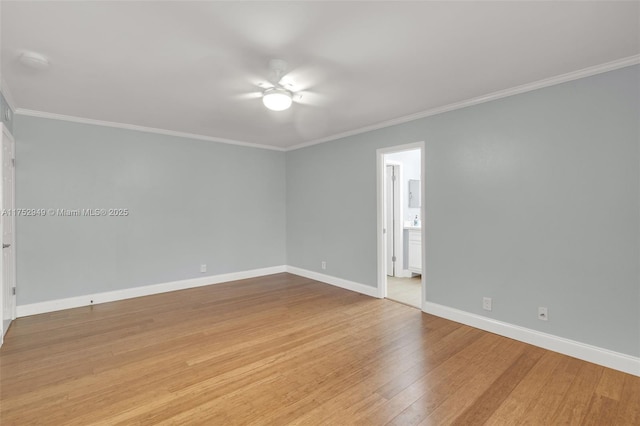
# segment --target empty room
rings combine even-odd
[[[0,425],[515,425],[640,425],[640,1],[0,1],[1,212],[2,252],[0,259]]]

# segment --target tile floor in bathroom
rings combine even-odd
[[[387,298],[404,304],[421,309],[421,277],[420,275],[410,278],[404,278],[387,276]]]

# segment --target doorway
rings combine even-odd
[[[2,333],[0,337],[0,345],[12,321],[15,317],[16,306],[15,283],[15,210],[15,142],[6,128],[2,124],[0,162],[2,173],[2,179],[0,187],[0,208],[2,212],[1,221],[2,247],[0,283],[0,312],[2,319]]]
[[[424,255],[423,245],[424,237],[424,228],[423,224],[424,210],[422,183],[424,172],[424,162],[423,158],[424,142],[415,143],[377,150],[378,178],[378,278],[379,296],[421,309],[425,301],[425,281],[422,267]]]

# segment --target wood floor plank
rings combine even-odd
[[[625,375],[623,389],[621,395],[616,418],[617,425],[618,424],[640,425],[640,378],[629,375]]]
[[[593,426],[605,424],[616,418],[625,380],[625,374],[621,372],[604,368],[595,390],[591,397],[584,420],[583,424]]]
[[[472,381],[479,375],[483,376],[487,372],[491,374],[496,373],[496,367],[487,371],[487,367],[492,365],[497,367],[502,361],[502,352],[512,355],[516,342],[490,334],[484,334],[481,338],[453,356],[427,375],[422,382],[423,394],[397,416],[388,423],[395,426],[405,425],[417,425],[424,421],[443,403],[453,394]],[[502,339],[500,350],[496,350],[497,339]]]
[[[605,424],[611,424],[617,416],[619,401],[597,394],[593,394],[588,407],[587,408],[587,414],[586,414],[582,424],[587,425],[597,426]]]
[[[590,363],[581,363],[581,368],[564,396],[560,405],[552,417],[552,422],[556,424],[579,425],[583,423],[588,410],[591,399],[594,394],[604,368]]]
[[[498,352],[496,358],[482,357],[483,364],[478,364],[479,368],[475,368],[476,372],[471,378],[467,379],[463,385],[452,389],[436,408],[431,411],[420,423],[421,425],[442,424],[453,424],[457,417],[471,407],[478,398],[478,395],[490,395],[494,383],[504,376],[507,367],[516,364],[522,353],[522,346],[512,341],[510,347],[496,341],[496,346],[500,346],[502,350]],[[503,338],[495,337],[500,340],[510,340]],[[483,403],[490,403],[490,398]],[[479,424],[477,423],[461,423],[465,424]],[[470,419],[474,415],[470,413]]]
[[[505,400],[513,390],[524,378],[538,362],[544,353],[544,350],[534,347],[527,347],[513,363],[507,367],[503,373],[494,381],[490,384],[486,390],[478,397],[460,414],[451,422],[455,425],[467,425],[484,424]]]
[[[393,341],[370,354],[362,353],[360,358],[343,363],[341,367],[331,371],[329,366],[324,366],[322,361],[316,364],[326,373],[330,371],[332,376],[341,375],[340,379],[331,381],[337,385],[328,386],[329,380],[316,380],[312,387],[306,389],[301,385],[296,387],[296,394],[300,389],[304,392],[290,404],[274,408],[267,419],[277,424],[285,424],[297,418],[302,412],[311,413],[311,417],[317,420],[322,416],[316,411],[318,407],[326,407],[339,401],[341,409],[351,407],[370,394],[371,387],[379,386],[386,381],[390,380],[394,375],[421,359],[419,353],[423,351],[421,339],[415,339],[413,333],[407,333],[408,328],[406,323],[396,330],[390,329],[393,336]],[[303,371],[289,370],[285,374],[297,377],[305,376]],[[330,415],[338,411],[337,406],[324,411]],[[360,371],[361,375],[358,380],[354,380],[353,374]],[[423,321],[424,317],[418,313],[418,320]],[[374,398],[379,401],[384,398]],[[444,326],[443,331],[448,329]]]
[[[429,390],[429,383],[435,383],[435,379],[446,373],[452,366],[445,363],[451,363],[450,359],[482,337],[484,333],[479,330],[463,326],[436,342],[433,342],[425,351],[428,355],[425,361],[425,368],[420,373],[407,378],[403,375],[394,378],[376,391],[387,398],[386,403],[363,416],[359,416],[355,421],[359,424],[385,424],[393,419],[421,397]],[[444,365],[442,369],[436,371],[436,369]]]
[[[640,424],[640,379],[430,315],[398,303],[376,299],[286,273],[16,319],[0,349],[0,423],[4,425],[146,425],[151,424],[300,425],[521,424]]]
[[[557,366],[564,358],[561,354],[546,351],[539,360],[512,391],[498,408],[494,411],[485,424],[493,425],[518,424],[521,418],[526,415],[526,411],[530,403],[538,397],[544,390],[546,385]]]
[[[526,424],[535,424],[535,422],[546,424],[553,424],[552,419],[554,414],[560,407],[563,400],[580,369],[582,363],[572,358],[567,357],[563,357],[548,378],[540,392],[531,401],[525,411],[522,421]]]

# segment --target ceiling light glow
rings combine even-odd
[[[291,92],[285,89],[281,88],[272,88],[265,91],[262,98],[264,106],[269,109],[275,111],[282,111],[287,109],[291,106],[292,102],[292,96]]]

